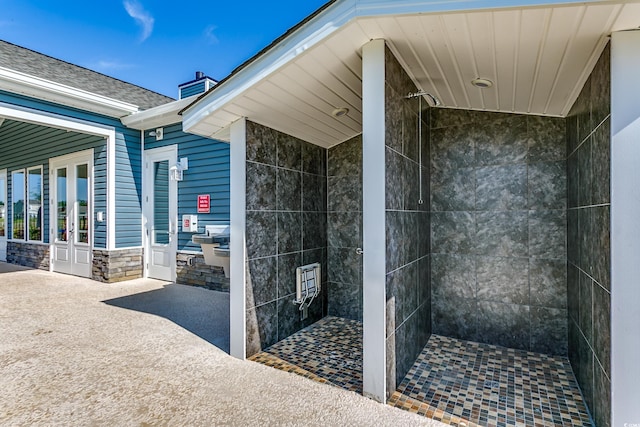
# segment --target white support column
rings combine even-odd
[[[230,142],[230,229],[230,323],[230,354],[235,357],[244,360],[246,356],[246,316],[245,295],[246,271],[245,267],[246,259],[245,231],[246,227],[246,119],[242,118],[231,125]]]
[[[385,40],[373,40],[363,46],[362,55],[363,77],[362,81],[363,103],[363,291],[363,321],[364,325],[363,346],[363,394],[381,402],[386,402],[386,292],[385,285],[386,263],[385,186]]]
[[[612,33],[611,75],[611,242],[611,325],[612,329],[611,348],[612,426],[640,425],[640,355],[640,144],[640,81],[637,74],[640,69],[640,30]]]
[[[111,137],[107,137],[107,165],[107,180],[106,184],[107,194],[106,206],[107,210],[106,221],[106,250],[112,250],[116,248],[116,132]]]

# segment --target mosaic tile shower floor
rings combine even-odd
[[[434,418],[432,414],[439,410],[465,421],[465,425],[504,426],[592,426],[591,422],[579,389],[567,359],[535,353],[432,335],[422,352],[389,401],[391,405]],[[461,423],[448,421],[452,425],[462,425]]]
[[[454,426],[592,426],[591,422],[567,359],[433,335],[405,378],[389,400],[390,405],[426,416]],[[362,393],[362,326],[360,322],[333,317],[327,317],[253,356],[250,360],[356,392]]]
[[[320,382],[329,383],[357,393],[362,393],[362,322],[328,316],[293,335],[271,346],[264,351],[249,358],[251,360],[286,371],[295,373]]]

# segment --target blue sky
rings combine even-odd
[[[174,1],[130,0],[57,0],[0,0],[0,39],[79,65],[83,66],[173,97],[177,97],[177,85],[193,79],[195,71],[203,71],[212,78],[221,79],[276,38],[322,5],[328,0],[244,1]]]

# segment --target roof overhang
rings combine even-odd
[[[139,111],[138,106],[86,91],[5,68],[0,66],[0,90],[6,91],[71,107],[95,113],[117,118]]]
[[[361,47],[371,39],[384,39],[418,88],[437,96],[445,108],[452,108],[556,116],[565,116],[579,93],[612,32],[640,27],[640,3],[636,1],[533,1],[337,0],[321,10],[245,64],[183,111],[183,128],[188,132],[219,139],[227,138],[230,124],[243,117],[322,146],[329,147],[360,133],[362,120]],[[495,83],[489,91],[476,88],[469,83],[476,77],[488,78]],[[337,118],[330,113],[339,106],[349,108],[349,115]]]
[[[121,122],[127,127],[139,130],[147,130],[180,122],[182,118],[179,113],[186,107],[195,101],[199,95],[193,95],[193,96],[182,99],[143,111],[137,112],[121,118]]]

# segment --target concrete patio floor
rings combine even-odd
[[[272,425],[339,426],[440,426],[444,424],[379,403],[350,392],[250,362],[244,362],[228,356],[228,294],[150,280],[138,280],[117,284],[103,284],[80,278],[21,268],[0,263],[0,425],[114,425],[123,426],[172,425],[206,426],[215,425],[263,426]]]

